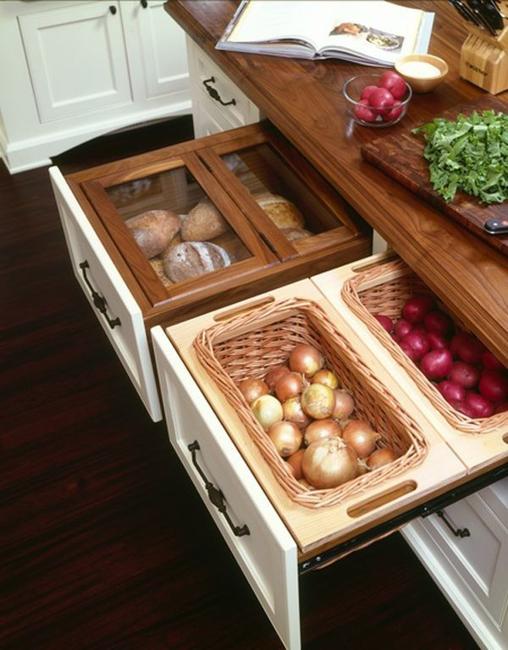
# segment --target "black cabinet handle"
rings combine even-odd
[[[203,480],[209,498],[212,503],[224,517],[235,535],[241,537],[239,536],[251,535],[247,525],[239,526],[234,525],[227,511],[227,507],[225,503],[224,496],[220,489],[213,485],[208,479],[198,464],[196,457],[196,452],[201,448],[197,440],[188,445],[188,448],[191,453],[192,461],[194,466]]]
[[[468,528],[457,528],[450,522],[445,514],[441,509],[436,511],[437,516],[441,518],[450,530],[455,536],[463,538],[471,536],[470,532]]]
[[[113,6],[109,6],[109,10],[112,15],[115,15],[117,13],[117,9],[116,7],[112,5]]]
[[[146,9],[148,6],[148,1],[146,0],[140,0],[140,3],[143,9]]]
[[[107,303],[104,297],[97,292],[93,287],[90,282],[87,275],[87,269],[89,269],[89,264],[86,260],[78,264],[82,272],[84,280],[90,291],[94,305],[98,310],[106,319],[111,329],[122,324],[119,317],[117,317],[112,319],[107,313]]]
[[[207,79],[202,82],[211,98],[218,102],[223,106],[236,105],[236,101],[234,98],[227,102],[224,102],[217,90],[217,89],[210,85],[215,82],[215,78],[213,76]]]

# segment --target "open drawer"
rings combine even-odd
[[[343,200],[270,125],[253,125],[161,149],[128,159],[75,173],[64,178],[57,168],[51,168],[50,174],[74,269],[112,340],[122,339],[124,329],[137,329],[125,346],[113,344],[124,365],[133,368],[133,359],[149,360],[148,330],[158,323],[170,324],[302,277],[364,256],[370,249],[370,239],[359,229],[357,216]],[[154,373],[145,368],[134,382],[153,419],[161,418]],[[101,253],[84,268],[85,255],[80,251],[91,247]],[[119,301],[113,296],[116,287],[121,287]],[[108,319],[114,305],[115,313],[112,326]],[[139,332],[140,319],[145,332]]]
[[[355,346],[379,360],[400,387],[422,412],[465,465],[470,476],[508,463],[508,410],[488,418],[472,419],[464,416],[449,405],[430,382],[383,329],[370,312],[379,313],[392,309],[391,316],[397,318],[400,311],[400,295],[395,298],[394,287],[403,284],[406,297],[424,290],[424,286],[414,274],[397,258],[389,255],[374,255],[364,260],[340,267],[312,277],[312,281],[319,289],[340,316],[347,322]],[[389,298],[381,297],[381,287],[391,286]],[[371,306],[374,298],[376,307]]]

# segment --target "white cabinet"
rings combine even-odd
[[[190,104],[184,33],[164,10],[163,0],[99,0],[95,2],[46,0],[35,2],[8,0],[0,4],[0,52],[3,61],[10,63],[0,67],[0,151],[11,173],[50,163],[49,157],[99,135],[135,124],[189,112]]]

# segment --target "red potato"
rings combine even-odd
[[[391,333],[394,327],[393,322],[388,316],[381,314],[375,314],[374,317],[388,333]]]
[[[410,322],[404,319],[400,319],[395,323],[394,328],[394,335],[397,341],[401,339],[412,330],[413,326]]]
[[[379,86],[385,88],[390,91],[395,100],[400,100],[404,98],[407,92],[407,87],[405,82],[403,78],[394,71],[386,71],[382,76],[380,81]]]
[[[376,121],[377,117],[377,113],[370,108],[368,99],[361,99],[359,103],[354,107],[354,112],[357,118],[366,122],[372,122]]]
[[[447,401],[452,404],[456,402],[463,402],[466,395],[466,391],[464,387],[458,384],[448,380],[444,380],[436,386]]]
[[[508,380],[503,374],[503,373],[497,370],[484,370],[480,378],[479,385],[479,391],[481,395],[491,402],[504,402],[508,396]]]
[[[394,98],[392,94],[386,88],[382,88],[378,87],[370,93],[368,100],[369,106],[376,111],[376,114],[382,114],[382,112],[392,108],[394,104]]]
[[[420,366],[421,370],[428,379],[435,380],[441,380],[448,376],[452,366],[453,360],[450,351],[445,349],[431,350],[422,358]]]
[[[400,345],[405,349],[406,345],[412,349],[413,353],[411,357],[413,359],[419,360],[429,351],[430,347],[429,343],[425,334],[413,330],[400,340]]]
[[[461,360],[467,363],[474,364],[480,362],[485,351],[485,346],[475,337],[467,332],[461,331],[452,338],[450,345],[450,351]]]
[[[399,100],[395,100],[395,101],[392,107],[389,111],[382,114],[383,121],[389,122],[397,120],[403,112],[403,107]]]
[[[424,319],[424,325],[428,331],[432,331],[438,333],[442,335],[446,335],[451,330],[453,326],[453,322],[447,314],[438,310],[429,312]]]
[[[370,85],[365,87],[362,91],[361,96],[360,96],[362,100],[364,99],[368,100],[369,97],[372,92],[378,88],[378,87],[374,85]]]
[[[477,385],[480,375],[475,366],[460,361],[453,364],[448,377],[449,380],[467,389],[470,389]]]
[[[438,333],[434,331],[429,331],[427,334],[427,339],[429,343],[431,349],[445,349],[448,345],[447,341],[443,335]]]
[[[503,370],[504,368],[503,364],[489,351],[487,349],[483,354],[481,360],[484,368],[494,370]]]
[[[434,301],[432,297],[427,295],[422,295],[418,296],[414,296],[406,302],[402,310],[402,314],[404,319],[413,324],[422,322],[427,313],[430,312],[434,305]]]
[[[477,418],[487,418],[494,414],[494,408],[492,403],[480,394],[468,390],[463,404],[474,414],[472,417]]]

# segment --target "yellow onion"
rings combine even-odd
[[[311,421],[302,408],[300,396],[297,396],[285,401],[282,406],[284,419],[288,421],[293,422],[301,428],[305,428]]]
[[[338,388],[339,381],[336,375],[331,371],[327,369],[321,369],[312,376],[311,383],[318,383],[327,386],[333,390]]]
[[[322,384],[310,384],[303,392],[301,398],[301,402],[304,412],[312,418],[319,419],[329,418],[332,414],[335,401],[334,392],[328,387]]]
[[[320,489],[334,488],[356,477],[358,471],[357,456],[354,450],[347,446],[341,438],[333,437],[313,443],[306,449],[303,456],[302,467],[304,478],[314,487]]]
[[[314,347],[307,344],[298,344],[291,352],[289,358],[289,366],[291,370],[303,374],[308,378],[312,377],[314,374],[324,366],[324,356]]]
[[[302,478],[303,474],[302,473],[302,462],[304,451],[304,449],[300,449],[293,454],[287,458],[288,465],[292,468],[294,477],[298,480]]]
[[[334,390],[334,405],[332,415],[335,419],[342,420],[347,419],[352,413],[354,411],[355,405],[353,398],[350,393],[345,390]]]
[[[266,431],[274,424],[282,420],[283,418],[283,411],[281,403],[274,397],[270,395],[262,395],[253,402],[251,406],[254,415],[262,427]]]
[[[319,440],[336,436],[340,436],[341,432],[341,428],[335,420],[327,418],[326,419],[316,420],[311,423],[305,430],[304,441],[307,446]]]
[[[302,375],[295,372],[287,372],[277,382],[275,385],[275,393],[278,399],[282,402],[284,402],[292,397],[298,396],[303,391],[304,385]]]
[[[376,442],[380,437],[378,433],[372,429],[369,423],[363,420],[351,420],[344,429],[342,433],[342,437],[345,442],[356,451],[357,455],[361,458],[366,458],[375,450]]]
[[[266,394],[270,393],[268,385],[262,380],[255,378],[247,378],[240,383],[238,387],[244,397],[249,405],[259,397]]]
[[[300,448],[303,436],[297,425],[291,422],[281,421],[272,425],[268,430],[268,435],[272,441],[280,456],[285,457],[291,456],[293,454]]]
[[[284,375],[290,372],[289,367],[283,365],[281,366],[277,366],[271,369],[266,375],[264,379],[265,383],[269,386],[270,391],[273,391],[278,380]]]
[[[369,469],[373,470],[388,464],[396,460],[398,456],[394,450],[388,447],[375,450],[368,458],[366,462]]]
[[[311,485],[303,478],[302,478],[298,480],[298,483],[307,490],[312,490],[314,489],[312,485]]]

